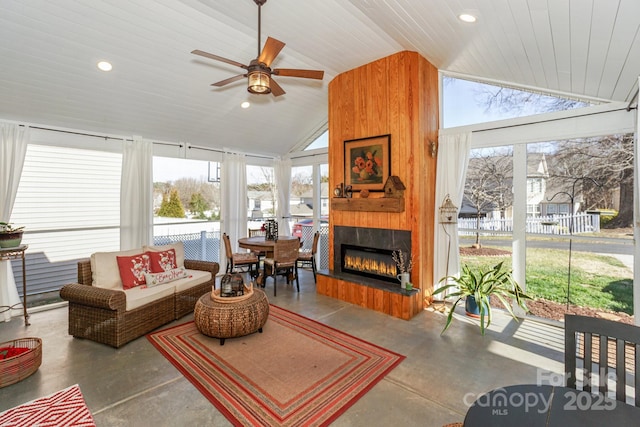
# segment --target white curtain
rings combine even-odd
[[[276,159],[274,163],[274,172],[276,181],[277,193],[277,210],[276,214],[278,225],[278,234],[283,235],[290,235],[291,233],[289,222],[290,216],[290,199],[291,177],[291,170],[292,168],[290,159]]]
[[[459,249],[457,224],[439,224],[439,209],[442,205],[446,196],[450,196],[451,200],[459,209],[462,203],[466,173],[468,164],[471,140],[471,132],[452,135],[439,134],[435,205],[435,240],[434,263],[434,290],[441,286],[440,280],[447,275],[457,275],[460,269],[459,262]],[[435,298],[443,298],[444,294],[438,294]]]
[[[120,246],[121,250],[135,249],[152,243],[153,207],[153,142],[143,140],[140,136],[134,136],[133,141],[123,141],[123,151],[121,181],[120,212]]]
[[[636,109],[636,130],[634,138],[634,188],[633,192],[634,196],[634,210],[633,215],[634,219],[633,226],[634,239],[635,243],[634,248],[634,269],[633,292],[634,324],[640,327],[640,244],[638,243],[640,240],[640,149],[639,145],[640,139],[640,122]],[[638,78],[638,84],[640,84],[640,75]]]
[[[15,124],[0,123],[0,221],[9,223],[19,184],[29,141],[29,127],[21,127]],[[0,261],[0,306],[14,306],[20,304],[20,300],[9,260]],[[3,311],[0,315],[0,320],[9,321],[12,315],[20,315],[19,309]]]
[[[225,153],[221,167],[222,195],[222,220],[224,225],[222,231],[228,233],[232,248],[235,253],[238,249],[237,242],[238,238],[245,237],[247,233],[248,203],[247,202],[247,187],[246,156],[242,154],[229,153]]]

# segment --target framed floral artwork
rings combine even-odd
[[[378,136],[349,140],[344,141],[345,186],[351,186],[353,191],[369,190],[370,191],[382,191],[385,183],[390,174],[390,148],[391,136],[388,134]]]

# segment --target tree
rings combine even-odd
[[[206,210],[213,209],[219,211],[220,203],[220,196],[219,183],[211,183],[202,178],[198,179],[194,178],[183,178],[176,180],[173,184],[173,188],[177,189],[183,206],[190,206],[193,195],[199,193],[200,195],[209,206]]]
[[[205,211],[209,210],[209,204],[200,193],[194,193],[191,195],[191,199],[189,203],[189,208],[192,213],[195,214],[196,218],[201,219],[207,219]]]
[[[508,207],[512,206],[513,200],[512,188],[513,166],[512,157],[503,154],[499,154],[494,150],[475,150],[474,155],[469,161],[465,186],[464,195],[469,203],[476,210],[476,239],[475,246],[480,248],[480,220],[483,214],[496,210],[500,211],[501,218],[505,218],[505,212]]]
[[[618,193],[619,215],[606,227],[629,227],[633,221],[633,135],[614,135],[604,137],[573,140],[559,142],[555,157],[559,160],[555,165],[562,165],[561,172],[550,173],[550,179],[572,182],[581,178],[581,190],[586,208],[605,208],[612,205],[612,195]],[[519,115],[559,111],[585,107],[591,104],[577,100],[529,92],[510,88],[482,85],[482,89],[476,93],[476,102],[487,110],[495,110],[503,112],[515,112]]]
[[[275,211],[277,198],[276,188],[273,168],[267,167],[259,167],[257,169],[259,176],[252,175],[252,181],[256,182],[247,186],[249,190],[259,191],[264,192],[268,192],[273,208],[272,215],[275,215]]]
[[[313,187],[312,181],[312,177],[307,174],[302,173],[298,173],[292,177],[291,186],[291,193],[299,198],[306,193],[310,192]]]
[[[552,157],[554,165],[549,179],[571,181],[578,179],[583,179],[582,189],[584,209],[610,208],[614,207],[614,197],[618,197],[619,212],[617,217],[606,226],[609,227],[629,227],[633,223],[633,135],[613,135],[602,137],[561,141],[556,144],[556,151]]]
[[[162,217],[183,218],[185,217],[185,211],[179,197],[177,189],[172,189],[168,198],[164,194],[163,200],[157,215]]]
[[[480,106],[484,106],[486,111],[494,110],[512,115],[529,115],[538,114],[546,112],[561,111],[589,106],[590,104],[582,101],[530,92],[504,87],[482,85],[475,95],[476,101]]]

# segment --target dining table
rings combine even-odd
[[[238,239],[238,246],[241,248],[248,249],[255,252],[264,252],[267,258],[272,258],[274,251],[274,247],[277,241],[282,241],[295,240],[300,239],[295,236],[279,235],[277,240],[269,240],[265,239],[265,236],[243,237]]]
[[[529,384],[522,384],[498,388],[478,396],[469,409],[463,423],[464,427],[498,427],[505,426],[552,427],[631,426],[640,425],[640,408],[626,403],[608,398],[601,395],[562,386]]]

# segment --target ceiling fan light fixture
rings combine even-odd
[[[270,78],[268,73],[260,70],[249,72],[248,77],[248,92],[255,94],[267,94],[271,93],[270,82]]]

